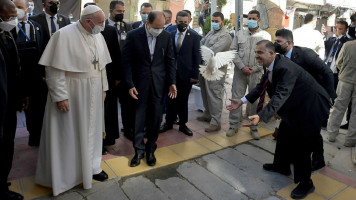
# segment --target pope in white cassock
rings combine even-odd
[[[46,66],[46,76],[49,93],[47,101],[43,126],[35,180],[37,184],[52,188],[54,197],[81,183],[85,189],[90,189],[92,185],[92,179],[103,181],[109,177],[100,167],[102,157],[103,115],[103,101],[105,97],[105,92],[108,88],[105,65],[112,62],[104,38],[100,33],[104,28],[105,17],[103,12],[98,6],[90,5],[83,10],[80,20],[57,31],[51,38],[40,60],[39,64]]]

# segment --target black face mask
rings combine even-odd
[[[282,47],[279,43],[275,42],[274,44],[275,50],[277,53],[282,54],[284,55],[287,51],[287,47],[282,48]]]
[[[177,24],[177,29],[181,32],[183,32],[187,29],[188,25],[189,24],[181,23],[179,24]]]
[[[114,18],[116,22],[122,22],[124,17],[124,14],[116,14]]]
[[[58,6],[56,4],[52,4],[49,9],[51,13],[55,15],[56,13],[57,15],[58,10]]]

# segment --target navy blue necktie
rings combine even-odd
[[[51,18],[51,35],[53,35],[56,31],[56,27],[54,21],[54,17],[53,16],[49,18]]]
[[[26,33],[25,22],[20,22],[22,30],[19,30],[18,33],[16,40],[17,43],[22,42],[26,42],[26,36],[23,34]]]

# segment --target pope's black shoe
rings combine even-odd
[[[130,167],[135,167],[139,165],[140,164],[140,160],[144,158],[144,154],[142,153],[138,154],[140,153],[135,153],[135,154],[130,163]]]
[[[283,170],[275,169],[274,165],[271,163],[269,164],[265,164],[263,165],[263,169],[271,172],[277,172],[283,175],[288,176],[292,173],[291,172],[290,169]]]
[[[179,127],[179,131],[185,134],[185,135],[192,136],[193,134],[193,132],[185,125],[180,125]]]
[[[158,132],[162,133],[167,131],[173,129],[173,124],[170,124],[166,123],[160,127],[160,131]]]
[[[23,200],[24,198],[21,194],[14,192],[10,190],[5,190],[7,191],[1,192],[0,197],[1,200]]]
[[[108,176],[106,172],[104,171],[102,171],[98,174],[93,175],[93,179],[98,181],[102,182],[108,179]]]
[[[325,161],[323,160],[312,160],[311,169],[311,171],[315,171],[320,169],[324,167],[325,165]]]
[[[154,155],[154,153],[150,153],[146,154],[146,159],[147,165],[152,166],[154,166],[156,163],[156,159]]]
[[[304,199],[308,194],[313,192],[315,189],[315,188],[311,179],[307,180],[309,181],[301,181],[298,185],[291,193],[291,198],[296,199]]]

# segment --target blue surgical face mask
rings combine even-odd
[[[257,27],[258,25],[257,21],[255,20],[248,20],[248,28],[251,28],[252,29]]]
[[[211,22],[212,28],[212,29],[216,31],[219,30],[220,30],[220,28],[219,23],[213,22],[212,24]]]
[[[144,24],[147,20],[148,16],[148,14],[141,14],[142,21]]]
[[[29,6],[30,12],[33,12],[34,8],[34,6]]]

